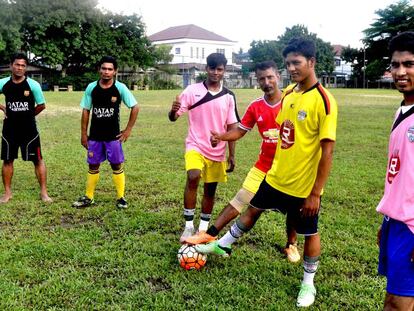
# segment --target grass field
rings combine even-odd
[[[83,193],[87,168],[84,151],[80,144],[80,112],[79,103],[82,93],[45,93],[48,107],[38,118],[44,156],[48,170],[48,189],[55,203],[47,205],[41,203],[32,164],[16,160],[13,184],[14,197],[8,204],[0,206],[0,309],[15,310],[29,309],[128,310],[294,310],[297,292],[303,272],[302,265],[289,264],[280,251],[285,242],[284,219],[281,214],[269,213],[262,216],[255,228],[236,245],[231,258],[225,260],[210,256],[203,271],[185,271],[179,267],[176,257],[182,225],[182,200],[185,177],[183,155],[187,121],[183,117],[175,123],[168,122],[167,112],[177,91],[139,91],[135,94],[142,106],[137,124],[124,149],[126,154],[127,198],[130,203],[129,210],[118,211],[114,208],[115,194],[109,166],[103,165],[95,198],[97,202],[95,207],[82,210],[71,209],[71,202]],[[316,302],[309,310],[380,310],[383,302],[385,280],[376,274],[377,260],[376,232],[382,218],[374,211],[383,191],[388,136],[394,112],[401,100],[397,91],[381,90],[331,90],[339,104],[338,134],[333,167],[323,200],[320,223],[323,250],[320,267],[315,279],[318,292]],[[254,130],[237,144],[236,169],[229,177],[229,182],[219,186],[214,216],[218,214],[239,188],[259,152],[259,135]],[[259,90],[235,90],[241,114],[249,101],[260,95]],[[123,108],[122,121],[126,123],[128,110]],[[303,238],[298,245],[303,248]]]

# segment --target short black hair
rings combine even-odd
[[[407,51],[413,54],[414,54],[414,32],[412,31],[405,31],[395,36],[390,40],[389,45],[389,52],[391,56],[395,51]]]
[[[29,63],[28,58],[26,54],[22,52],[17,52],[13,54],[10,59],[10,63],[13,64],[16,59],[21,59],[25,60],[26,64],[28,64]]]
[[[268,61],[266,61],[260,62],[255,65],[255,71],[257,72],[259,70],[263,71],[271,68],[274,69],[275,72],[278,72],[278,68],[276,63],[272,60]]]
[[[287,54],[291,53],[291,52],[300,54],[307,58],[308,59],[313,58],[311,57],[316,58],[316,49],[314,41],[309,39],[303,38],[294,38],[290,40],[288,44],[283,51],[283,57],[285,57],[286,59]]]
[[[224,64],[224,68],[227,64],[227,60],[223,54],[219,53],[211,53],[207,58],[207,66],[212,69],[214,69],[219,66]]]
[[[109,55],[102,57],[98,64],[98,68],[100,68],[101,67],[103,63],[112,63],[114,67],[115,71],[116,69],[117,71],[118,65],[116,58],[112,56],[107,56]]]

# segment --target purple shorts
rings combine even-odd
[[[89,140],[88,143],[87,164],[99,164],[107,160],[112,164],[120,164],[124,162],[124,156],[121,142],[117,140],[109,141],[97,141]]]

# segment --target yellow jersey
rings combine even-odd
[[[267,172],[266,180],[273,188],[292,196],[304,198],[308,197],[312,189],[316,179],[318,167],[322,152],[321,150],[320,141],[326,139],[336,141],[337,113],[337,104],[333,96],[318,82],[308,90],[303,92],[296,92],[293,88],[297,85],[289,85],[282,95],[282,105],[281,110],[276,119],[276,123],[280,124],[279,141],[275,157],[271,169]]]

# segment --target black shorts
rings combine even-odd
[[[37,133],[26,137],[18,136],[14,137],[10,136],[6,136],[3,132],[2,138],[1,153],[1,159],[8,161],[13,160],[18,158],[18,149],[21,148],[21,156],[24,161],[29,161],[36,162],[42,159],[40,140],[39,134]]]
[[[305,199],[288,195],[274,188],[267,183],[264,179],[257,192],[250,202],[250,205],[255,208],[266,210],[271,210],[278,211],[286,215],[286,214],[298,234],[309,235],[315,235],[318,231],[318,215],[307,217],[302,216],[301,210]]]

